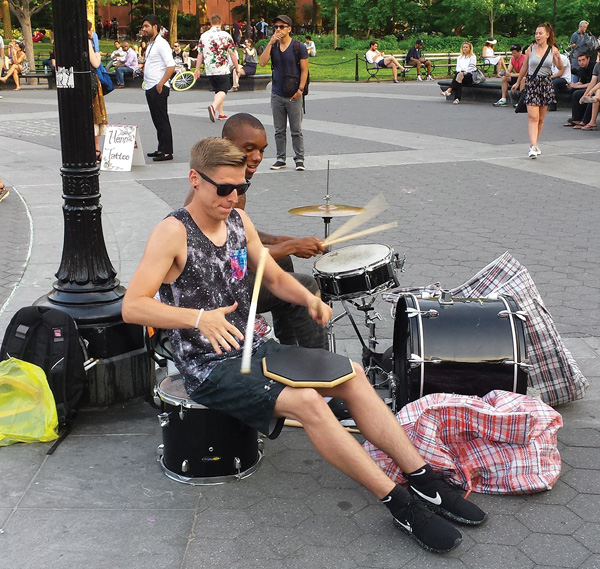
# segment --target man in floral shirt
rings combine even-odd
[[[204,62],[205,70],[215,95],[212,104],[208,106],[209,119],[215,123],[215,116],[220,120],[228,119],[223,110],[223,103],[227,93],[231,86],[231,76],[230,63],[238,70],[239,64],[234,42],[230,34],[221,29],[222,18],[217,14],[211,17],[211,28],[201,35],[198,46],[198,61],[195,73],[197,79],[200,75],[200,66]]]

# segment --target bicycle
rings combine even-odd
[[[196,78],[193,71],[188,69],[184,66],[180,66],[174,75],[171,80],[171,85],[175,91],[185,91],[191,88],[196,83]]]

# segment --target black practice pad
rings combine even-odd
[[[320,349],[313,349],[297,346],[293,346],[286,350],[270,355],[262,359],[263,372],[266,377],[292,387],[330,388],[342,383],[349,379],[353,378],[356,374],[349,358]]]

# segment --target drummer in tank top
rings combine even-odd
[[[528,157],[535,160],[542,153],[538,145],[548,107],[552,103],[557,103],[551,79],[553,64],[560,72],[564,67],[558,50],[554,45],[555,41],[553,28],[547,21],[537,26],[535,33],[535,41],[525,52],[525,61],[512,91],[516,90],[522,79],[527,74],[525,83],[526,89],[525,100],[528,116],[528,130],[530,145]],[[542,60],[544,61],[534,78],[533,75]]]
[[[284,355],[305,349],[303,357],[327,360],[329,352],[281,345],[271,340],[262,343],[257,337],[245,338],[240,329],[249,312],[248,268],[256,269],[264,248],[250,219],[243,211],[234,209],[239,194],[245,193],[249,186],[244,177],[246,155],[226,139],[208,138],[197,143],[191,152],[189,180],[194,189],[194,198],[189,205],[164,219],[151,234],[139,266],[131,279],[123,301],[122,314],[124,321],[170,330],[182,376],[191,399],[213,410],[225,413],[274,438],[278,435],[285,417],[299,421],[319,454],[333,466],[366,488],[387,507],[396,526],[429,551],[449,552],[460,545],[463,536],[452,524],[439,515],[470,526],[482,524],[488,517],[478,506],[464,499],[464,492],[451,485],[422,458],[389,408],[373,388],[360,364],[352,363],[355,373],[341,383],[326,389],[319,387],[291,387],[264,377],[261,359],[277,353]],[[332,317],[332,308],[301,285],[267,256],[263,281],[272,293],[289,302],[305,306],[319,325],[325,325]],[[325,395],[344,400],[363,436],[378,448],[384,449],[408,479],[408,490],[395,483],[342,426],[324,400]],[[245,341],[253,343],[250,372],[242,375],[240,355]],[[162,302],[153,298],[160,287]]]

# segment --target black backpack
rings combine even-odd
[[[0,352],[0,361],[13,357],[36,365],[43,369],[56,402],[59,425],[64,426],[73,418],[80,400],[87,386],[87,380],[84,364],[86,357],[86,349],[81,339],[75,322],[69,314],[59,310],[41,306],[22,307],[13,317],[5,333]]]

